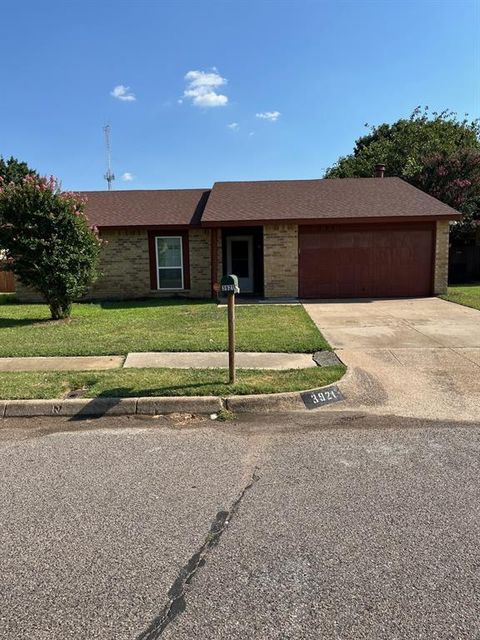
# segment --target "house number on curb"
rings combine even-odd
[[[327,404],[344,400],[344,397],[337,386],[328,387],[312,391],[306,392],[300,394],[307,409],[315,409]]]

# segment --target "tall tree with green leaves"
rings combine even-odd
[[[70,317],[72,302],[83,294],[96,277],[101,244],[96,228],[90,228],[85,215],[85,199],[76,194],[61,191],[55,177],[46,178],[28,174],[17,182],[0,179],[0,245],[6,253],[8,269],[12,270],[24,285],[39,291],[49,306],[52,319],[61,319]]]
[[[0,177],[6,183],[12,182],[17,183],[19,182],[28,175],[37,176],[37,172],[29,167],[26,163],[18,160],[12,156],[7,160],[0,156]]]
[[[452,238],[464,242],[474,227],[474,221],[480,219],[480,186],[479,175],[480,153],[480,123],[479,119],[469,120],[467,115],[461,120],[454,111],[430,112],[428,108],[417,107],[409,118],[400,119],[392,124],[385,123],[369,127],[369,133],[357,139],[352,153],[339,159],[325,174],[325,178],[373,177],[376,163],[385,163],[385,176],[398,176],[461,211],[464,215],[463,221],[452,226]]]
[[[377,126],[365,125],[370,129],[369,133],[359,138],[356,142],[352,153],[339,159],[335,164],[326,171],[325,177],[330,178],[363,177],[373,177],[375,164],[384,163],[386,167],[385,175],[402,177],[407,180],[421,170],[429,158],[439,155],[450,155],[462,149],[480,150],[480,120],[459,119],[456,113],[448,110],[438,113],[417,107],[409,118],[400,119],[392,124],[383,123]]]
[[[451,228],[451,236],[457,244],[472,242],[476,237],[477,222],[479,218],[480,206],[480,151],[476,149],[466,148],[453,153],[445,153],[432,156],[426,160],[421,170],[410,178],[409,182],[464,214],[461,221],[452,223]]]

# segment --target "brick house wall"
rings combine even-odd
[[[435,263],[434,266],[434,295],[441,295],[447,293],[448,281],[448,267],[449,245],[449,221],[436,221]]]
[[[171,296],[172,292],[161,292],[151,289],[148,240],[148,232],[144,230],[103,230],[101,235],[108,243],[102,249],[100,268],[102,274],[90,290],[85,299],[118,299]],[[276,298],[286,297],[293,298],[298,297],[298,226],[290,224],[264,225],[264,275],[265,297]],[[210,252],[211,232],[207,229],[189,229],[190,289],[178,294],[183,296],[195,298],[211,298],[211,277]],[[449,221],[436,221],[436,232],[434,276],[434,295],[446,294],[448,281]],[[16,284],[17,296],[20,301],[35,302],[41,301],[38,293],[25,287],[17,280]],[[222,273],[222,256],[221,233],[217,233],[218,278]]]
[[[265,297],[298,297],[298,225],[282,224],[280,225],[264,225],[264,273]]]
[[[150,297],[171,297],[173,292],[161,292],[151,288],[148,234],[148,230],[113,230],[103,229],[100,237],[107,242],[102,248],[100,263],[100,276],[85,296],[85,300],[114,299],[130,299]],[[184,297],[207,298],[211,297],[210,280],[210,231],[206,229],[189,229],[190,289],[178,293]],[[42,302],[40,295],[35,291],[25,287],[17,280],[17,299],[27,302]]]
[[[140,298],[150,294],[150,276],[149,257],[148,234],[146,230],[106,230],[101,231],[101,238],[107,242],[102,248],[100,262],[100,276],[90,289],[86,297],[90,299]]]
[[[190,277],[190,290],[189,295],[192,297],[207,298],[211,298],[211,286],[210,243],[211,233],[209,229],[190,229],[189,234]]]

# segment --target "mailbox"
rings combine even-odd
[[[223,294],[238,294],[240,291],[238,284],[238,280],[237,276],[233,275],[226,275],[221,278],[220,287],[220,292]]]
[[[236,275],[230,274],[231,275],[226,275],[221,278],[219,289],[220,293],[227,296],[228,316],[228,342],[229,364],[229,380],[230,384],[234,384],[236,379],[235,366],[235,294],[239,293],[238,279]]]

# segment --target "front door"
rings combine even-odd
[[[253,268],[253,236],[248,236],[227,236],[227,270],[228,274],[233,274],[238,277],[240,293],[252,293],[254,289]]]

